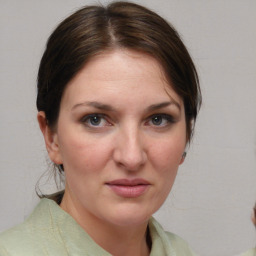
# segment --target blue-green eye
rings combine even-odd
[[[107,126],[108,124],[107,120],[105,119],[104,115],[100,114],[91,114],[89,115],[88,115],[82,118],[81,122],[85,124],[90,127],[100,127]]]
[[[91,125],[97,126],[100,125],[100,124],[102,120],[102,118],[96,115],[94,116],[89,117],[88,121],[89,121]]]
[[[162,124],[163,120],[162,116],[155,116],[150,120],[152,120],[152,124],[157,125],[157,126]]]
[[[152,116],[151,115],[149,122],[150,125],[164,127],[171,123],[174,123],[174,120],[172,116],[165,114],[156,114]]]

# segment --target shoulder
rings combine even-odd
[[[15,254],[16,248],[24,248],[24,250],[27,246],[27,243],[31,244],[33,241],[31,232],[28,231],[28,226],[24,223],[23,223],[0,234],[0,254],[1,256],[14,255],[18,255],[17,253]],[[26,255],[21,253],[20,251],[20,255]]]
[[[49,251],[53,250],[56,248],[61,247],[61,242],[55,234],[54,229],[49,221],[47,221],[44,216],[48,210],[47,202],[43,201],[45,202],[40,202],[28,219],[23,223],[4,232],[0,234],[0,256],[28,256],[37,255],[39,256],[44,255],[48,255]],[[54,248],[50,247],[54,244]],[[67,255],[62,252],[62,255]],[[58,255],[57,253],[53,255]]]

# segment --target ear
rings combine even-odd
[[[184,151],[184,153],[182,155],[179,165],[183,164],[184,161],[186,156],[186,151]]]
[[[45,112],[41,111],[37,113],[37,118],[39,125],[39,126],[44,137],[46,147],[50,160],[56,164],[60,164],[64,163],[62,161],[58,140],[58,136],[56,131],[55,133],[49,126],[45,115]]]

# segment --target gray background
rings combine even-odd
[[[256,200],[256,54],[256,0],[250,0],[157,0],[138,0],[134,2],[148,6],[170,21],[178,30],[191,53],[199,71],[204,102],[197,123],[195,137],[191,146],[185,163],[180,169],[173,189],[167,201],[156,216],[166,229],[178,234],[188,241],[197,252],[204,256],[231,256],[256,245],[255,231],[250,219],[253,204]],[[23,221],[38,201],[34,191],[36,182],[47,168],[47,157],[42,137],[37,126],[35,105],[36,91],[36,75],[39,62],[48,36],[58,22],[82,5],[96,2],[73,0],[0,0],[0,149],[0,232]],[[55,190],[50,180],[46,185],[41,185],[42,189],[47,192]]]

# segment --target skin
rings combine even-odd
[[[182,99],[176,94],[164,76],[162,67],[155,59],[143,53],[120,49],[101,54],[93,58],[68,84],[62,97],[57,125],[53,130],[47,125],[44,112],[38,112],[38,118],[39,124],[45,139],[46,146],[49,156],[54,163],[64,165],[66,180],[65,194],[60,206],[73,217],[98,244],[113,255],[149,255],[150,249],[146,242],[146,231],[148,221],[151,215],[159,209],[168,195],[174,182],[179,165],[183,162],[182,155],[186,145],[186,126],[184,108]],[[108,186],[109,182],[119,179],[126,179],[131,180],[136,178],[145,179],[148,183],[145,190],[141,195],[133,197],[126,197],[118,195]]]

